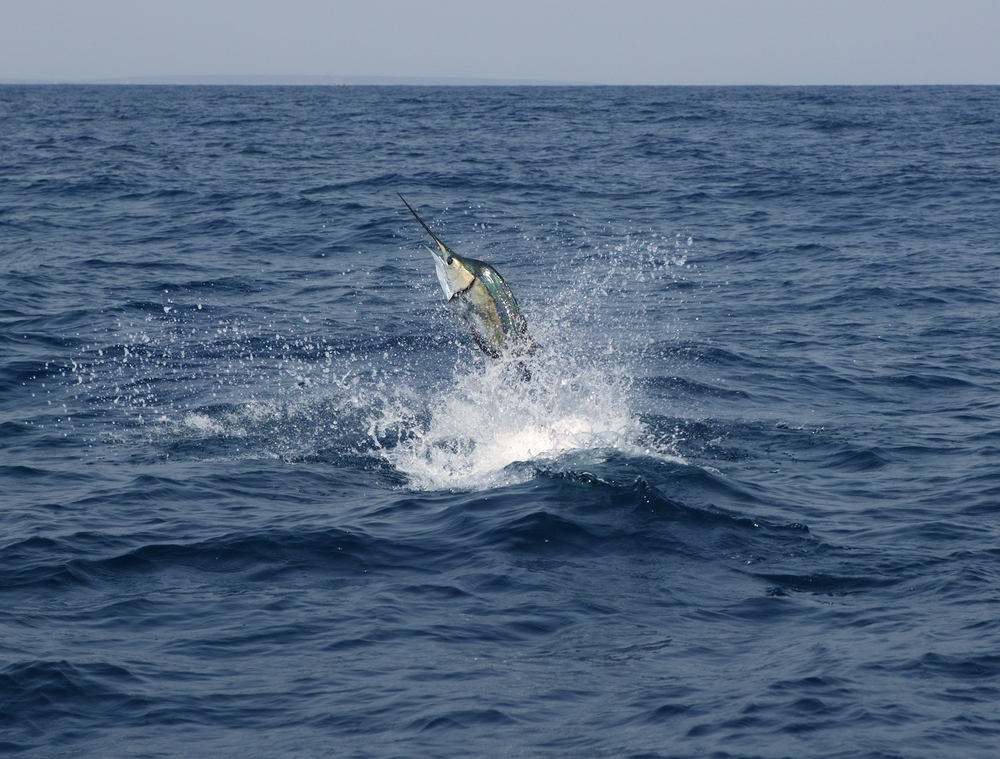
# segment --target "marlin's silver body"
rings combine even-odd
[[[527,324],[510,289],[499,273],[487,263],[457,255],[440,240],[401,195],[403,202],[436,243],[437,249],[427,247],[433,257],[437,276],[448,301],[455,306],[471,329],[474,341],[488,355],[497,359],[506,352],[516,355],[528,355],[534,351],[534,344],[527,332]]]

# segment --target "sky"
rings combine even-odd
[[[0,82],[137,80],[154,78],[365,77],[646,85],[1000,84],[1000,0],[492,0],[127,0],[0,0]]]

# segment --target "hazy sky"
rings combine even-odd
[[[357,0],[353,2],[305,0],[0,0],[0,80],[83,80],[172,76],[298,75],[326,76],[446,77],[626,84],[819,84],[1000,83],[1000,0],[411,0]]]

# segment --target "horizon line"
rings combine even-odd
[[[213,86],[456,86],[613,87],[910,87],[965,86],[995,87],[1000,85],[987,83],[859,84],[780,84],[753,82],[736,82],[724,84],[614,84],[573,81],[493,78],[372,76],[278,75],[184,75],[180,76],[153,76],[84,79],[12,78],[0,78],[0,85],[50,85],[102,86],[109,85]]]

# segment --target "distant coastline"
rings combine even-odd
[[[258,86],[264,85],[293,86],[330,86],[367,85],[398,86],[402,85],[419,86],[586,86],[592,83],[537,80],[444,77],[330,76],[249,75],[215,76],[155,76],[97,79],[0,79],[0,84],[31,85],[55,84],[60,85],[235,85]]]

